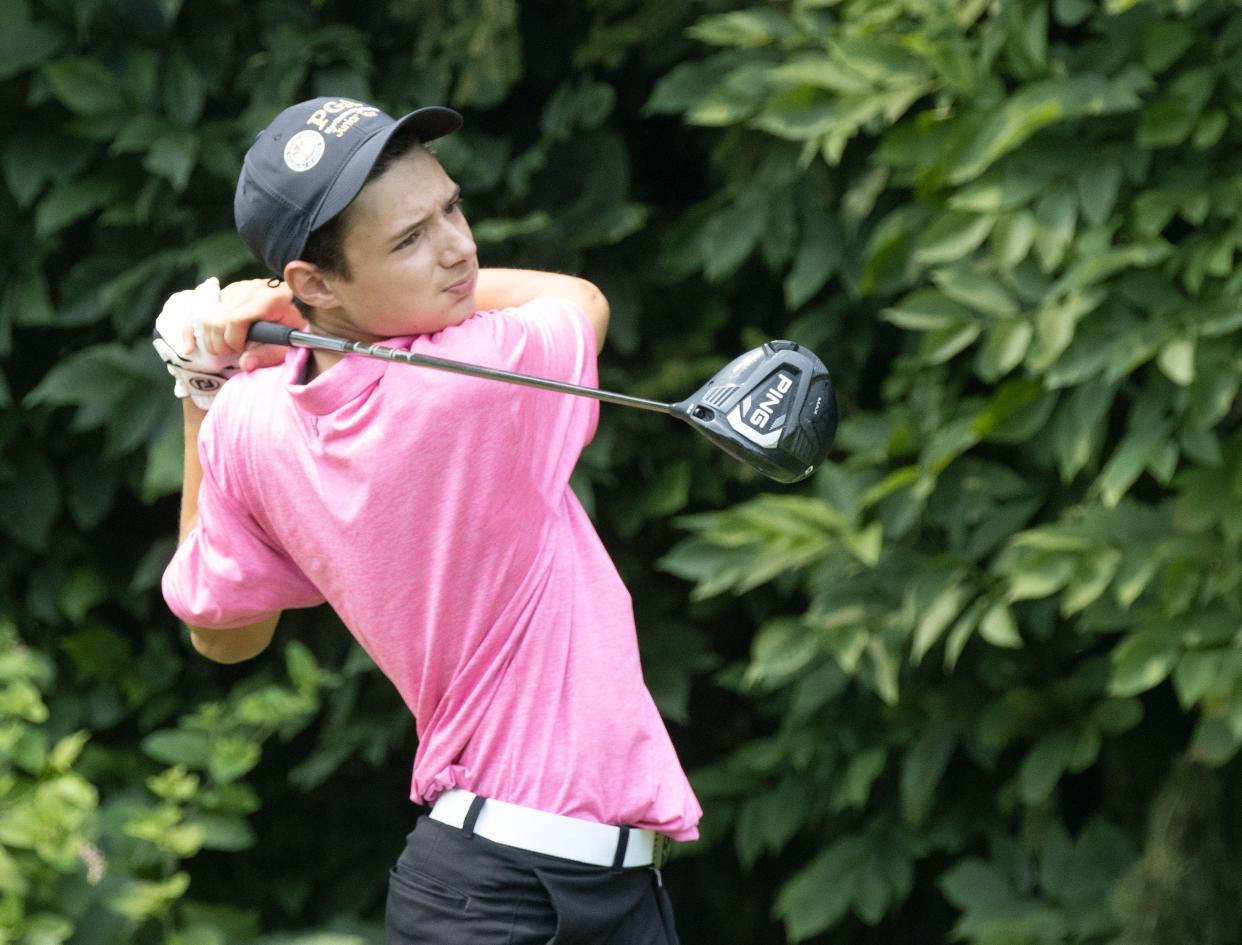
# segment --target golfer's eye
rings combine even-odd
[[[462,209],[462,199],[460,195],[458,195],[445,206],[445,211],[446,215],[450,216],[461,211]]]
[[[409,234],[398,243],[396,247],[398,249],[404,248],[413,244],[416,242],[421,234],[421,230],[417,230]]]

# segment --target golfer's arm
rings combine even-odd
[[[594,284],[582,278],[556,273],[528,270],[486,268],[480,270],[476,290],[476,304],[481,309],[498,309],[523,305],[540,296],[553,296],[566,299],[576,304],[583,310],[594,329],[597,342],[597,353],[602,349],[609,324],[610,310],[606,297]]]
[[[192,644],[197,652],[211,660],[221,663],[235,663],[252,658],[264,650],[270,644],[280,615],[279,611],[247,626],[218,630],[188,625]],[[179,542],[184,541],[198,523],[198,498],[202,477],[202,470],[197,448],[198,432],[207,413],[196,406],[186,397],[183,402],[185,432],[183,489],[180,517]]]

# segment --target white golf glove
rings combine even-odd
[[[156,320],[153,336],[153,345],[175,380],[174,393],[179,398],[190,397],[200,409],[209,409],[218,391],[228,379],[239,370],[236,355],[210,355],[203,349],[197,334],[197,323],[220,304],[220,286],[217,278],[211,277],[192,290],[182,290],[170,296]]]

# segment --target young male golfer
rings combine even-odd
[[[567,480],[596,426],[598,405],[593,400],[318,351],[246,348],[247,327],[260,318],[468,362],[593,385],[609,306],[595,287],[577,278],[547,273],[481,269],[455,185],[423,143],[456,130],[462,119],[448,108],[423,108],[396,121],[372,106],[342,98],[321,98],[287,108],[261,133],[247,155],[234,203],[238,230],[249,246],[285,282],[279,287],[257,280],[217,289],[214,281],[171,297],[157,321],[156,343],[183,395],[187,437],[180,545],[163,578],[170,609],[188,624],[195,649],[221,663],[249,659],[269,645],[282,610],[327,602],[397,688],[417,721],[412,798],[432,808],[410,835],[388,883],[387,924],[391,942],[448,945],[655,945],[677,941],[659,870],[668,840],[692,840],[701,813],[642,678],[629,595]]]

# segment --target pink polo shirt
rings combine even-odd
[[[200,430],[199,448],[203,469],[198,526],[179,547],[162,580],[171,611],[188,623],[209,628],[242,626],[267,613],[327,602],[394,685],[415,717],[419,743],[413,769],[412,799],[428,803],[445,789],[461,787],[492,798],[604,823],[654,828],[678,839],[693,839],[701,812],[641,675],[630,597],[568,481],[581,450],[594,434],[599,404],[583,398],[358,357],[346,357],[308,384],[298,384],[309,353],[292,349],[283,365],[231,379]],[[595,385],[595,345],[591,326],[580,309],[560,300],[540,299],[518,309],[482,313],[433,335],[389,340],[386,344],[446,358]]]

